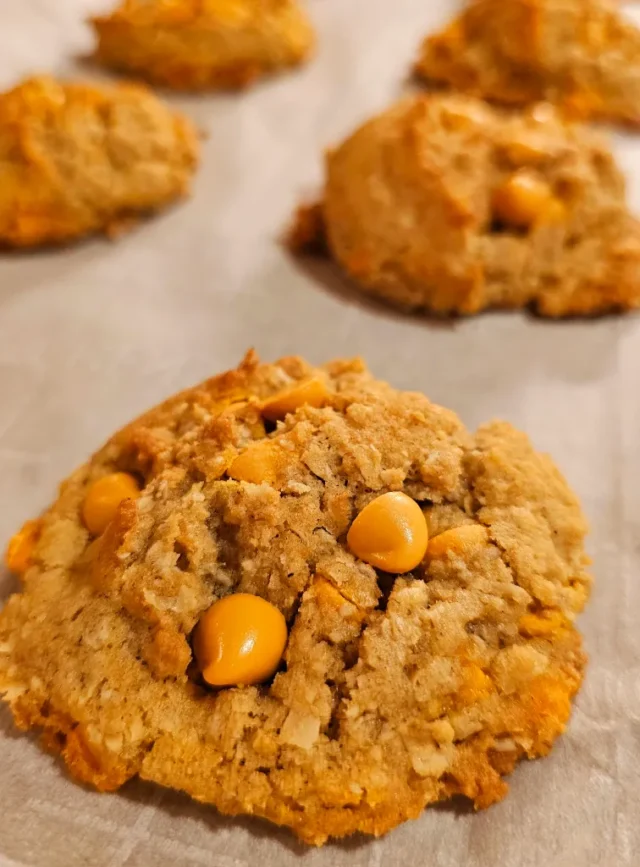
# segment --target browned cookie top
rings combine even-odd
[[[0,612],[0,686],[19,726],[43,728],[47,746],[60,750],[72,774],[102,789],[114,789],[136,774],[210,802],[223,812],[255,814],[288,826],[312,844],[359,830],[379,835],[427,805],[461,792],[482,808],[505,795],[503,777],[520,757],[545,754],[565,726],[585,662],[573,621],[590,592],[583,543],[586,526],[578,502],[549,458],[534,451],[525,435],[498,421],[469,434],[453,413],[372,378],[361,361],[335,361],[316,369],[297,357],[262,366],[251,352],[238,368],[172,398],[122,430],[61,486],[59,497],[35,525],[35,547],[13,565],[23,571],[23,587]],[[217,600],[242,593],[260,597],[283,614],[289,639],[276,675],[254,685],[211,688],[193,651],[193,631]],[[410,506],[411,517],[390,529],[411,535],[411,522],[422,521],[422,550],[393,562],[372,556],[391,532],[379,497],[392,492]],[[105,524],[95,483],[108,488],[117,472],[130,481]]]

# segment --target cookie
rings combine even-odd
[[[359,831],[378,835],[422,811],[426,805],[461,793],[483,808],[506,795],[505,776],[520,758],[547,754],[569,720],[571,698],[581,684],[585,659],[574,620],[590,592],[583,542],[586,526],[578,501],[552,462],[510,425],[495,421],[470,434],[455,415],[416,393],[401,392],[373,378],[360,360],[334,361],[316,369],[297,357],[262,365],[251,352],[237,368],[168,400],[119,432],[61,486],[58,498],[40,519],[15,537],[8,552],[9,565],[22,573],[23,589],[9,599],[0,615],[0,688],[20,729],[41,728],[45,746],[60,752],[73,776],[102,790],[114,790],[135,775],[188,793],[228,814],[250,814],[287,826],[309,844]]]
[[[549,104],[539,104],[524,115],[502,112],[470,97],[444,94],[407,99],[369,121],[327,155],[325,188],[320,204],[300,210],[288,240],[293,249],[318,248],[322,243],[352,279],[366,292],[403,307],[443,314],[471,314],[487,308],[533,308],[545,316],[589,315],[633,308],[640,304],[640,228],[626,207],[623,179],[606,142],[595,132],[564,122]]]
[[[198,147],[196,131],[188,120],[161,103],[149,90],[136,86],[99,87],[87,84],[63,84],[49,77],[30,78],[0,97],[0,245],[20,247],[65,243],[99,231],[113,236],[142,215],[157,210],[186,195],[197,163]]]
[[[157,85],[180,90],[196,90],[245,87],[260,77],[287,67],[297,66],[309,56],[314,40],[311,24],[296,0],[163,0],[151,3],[145,0],[126,0],[111,14],[91,19],[98,39],[96,57],[104,65],[142,77]]]
[[[446,85],[463,92],[508,105],[525,105],[542,100],[555,102],[576,119],[596,119],[638,126],[640,119],[640,32],[610,0],[474,0],[443,32],[425,38],[415,69],[417,75],[429,82]]]

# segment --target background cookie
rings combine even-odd
[[[258,815],[287,826],[311,844],[358,831],[380,834],[434,802],[461,793],[482,808],[505,796],[503,777],[520,757],[544,755],[565,726],[585,662],[573,620],[590,591],[582,540],[587,527],[576,499],[549,458],[535,452],[524,435],[497,421],[470,435],[455,416],[416,393],[400,392],[372,378],[360,361],[337,361],[315,369],[297,357],[262,366],[251,353],[238,368],[167,401],[118,433],[68,481],[29,539],[16,539],[9,561],[23,572],[24,590],[11,598],[0,615],[0,685],[20,728],[43,728],[46,745],[61,751],[72,775],[103,790],[114,789],[136,774],[212,803],[225,813]],[[228,604],[237,593],[259,596],[284,615],[289,633],[283,664],[272,680],[254,657],[243,675],[244,688],[210,670],[203,616],[221,596]],[[206,683],[229,684],[216,692]],[[11,558],[25,544],[20,563]]]
[[[125,0],[112,14],[91,19],[98,38],[97,59],[106,65],[141,76],[156,84],[182,90],[243,87],[265,74],[301,63],[310,53],[313,43],[313,30],[297,0],[167,0],[151,3],[141,0]]]
[[[62,84],[49,77],[31,78],[0,96],[0,245],[23,247],[67,242],[94,232],[116,233],[141,215],[158,209],[187,194],[197,160],[198,148],[196,130],[186,118],[165,106],[146,88],[130,85],[100,87],[88,84]]]
[[[300,211],[289,240],[293,248],[317,245],[324,238],[331,254],[363,289],[401,306],[443,313],[474,313],[489,307],[516,308],[531,305],[545,317],[600,313],[637,307],[640,303],[640,228],[626,207],[623,179],[606,144],[596,133],[563,123],[549,105],[542,105],[523,116],[498,112],[480,101],[455,95],[433,95],[403,101],[367,123],[327,155],[325,189],[320,207]]]
[[[429,81],[448,85],[457,90],[509,105],[524,105],[544,99],[557,103],[573,118],[595,118],[637,126],[640,122],[640,32],[610,0],[474,0],[446,29],[425,39],[415,68],[417,75]]]

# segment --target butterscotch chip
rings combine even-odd
[[[234,458],[227,471],[228,477],[240,481],[260,484],[264,483],[272,485],[287,471],[287,453],[275,442],[268,439],[263,439],[251,445]]]
[[[197,163],[198,148],[195,127],[184,117],[171,110],[144,87],[129,85],[106,87],[84,84],[62,84],[47,76],[27,80],[0,97],[0,246],[26,247],[69,242],[85,235],[101,232],[114,236],[145,214],[153,212],[186,195]]]
[[[63,484],[58,498],[43,515],[23,590],[10,598],[0,614],[0,688],[20,727],[43,729],[46,743],[58,747],[73,777],[107,791],[136,776],[181,790],[225,813],[257,815],[287,826],[310,844],[359,831],[379,835],[436,801],[463,793],[481,808],[505,796],[504,776],[520,757],[546,754],[566,725],[586,665],[574,619],[590,592],[583,542],[586,526],[579,504],[550,459],[535,452],[525,436],[499,421],[470,434],[455,415],[418,394],[398,391],[372,377],[360,361],[336,361],[316,369],[297,357],[263,365],[250,353],[238,368],[173,397],[124,428]],[[96,480],[129,473],[140,485],[139,497],[123,499],[98,538],[83,523],[83,503]],[[321,407],[299,401],[268,431],[246,421],[271,399],[316,379],[327,384]],[[374,569],[368,545],[378,542],[385,557],[419,538],[420,551]],[[404,507],[389,514],[372,503]],[[347,539],[359,516],[364,527]]]
[[[450,556],[462,556],[476,548],[488,543],[488,534],[486,528],[479,524],[473,523],[447,530],[431,538],[427,550],[427,558],[432,559]]]
[[[304,380],[291,387],[285,389],[268,398],[261,406],[261,410],[264,417],[272,421],[282,420],[288,413],[294,412],[303,405],[317,407],[321,406],[329,399],[326,385],[321,378],[313,378],[308,380]]]
[[[367,122],[327,155],[325,184],[321,202],[322,222],[315,221],[329,253],[363,291],[399,306],[441,314],[473,314],[487,308],[533,308],[545,316],[592,315],[640,306],[640,226],[627,209],[623,177],[606,142],[598,133],[563,121],[550,105],[538,106],[523,115],[504,112],[469,97],[447,94],[409,98]],[[293,248],[313,246],[293,227],[289,236]]]
[[[18,531],[10,540],[6,550],[4,559],[6,567],[12,572],[18,575],[23,575],[27,570],[31,564],[33,551],[40,531],[40,526],[39,521],[31,519],[26,521]]]
[[[640,122],[640,32],[610,0],[472,0],[462,14],[441,32],[425,38],[416,66],[417,75],[430,81],[448,85],[459,91],[509,105],[524,105],[542,100],[554,102],[571,116],[584,119],[600,119],[637,126]]]
[[[492,203],[492,210],[495,216],[503,225],[530,229],[537,224],[566,220],[566,210],[559,198],[552,192],[548,185],[532,172],[519,171],[506,179],[494,192]]]
[[[180,90],[195,90],[244,87],[266,74],[302,63],[313,48],[314,36],[310,23],[297,0],[169,0],[125,0],[112,13],[92,19],[98,40],[96,55],[98,60],[108,66],[141,76],[153,83]]]
[[[522,633],[530,637],[548,637],[558,630],[565,628],[566,624],[566,617],[562,611],[547,610],[541,613],[531,613],[523,615],[519,622],[519,628]]]

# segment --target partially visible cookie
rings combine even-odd
[[[91,19],[98,38],[97,59],[105,65],[140,76],[155,84],[175,89],[190,90],[243,87],[266,74],[302,63],[312,50],[314,36],[310,23],[296,0],[159,0],[151,4],[146,0],[126,0],[111,14]]]
[[[187,194],[198,156],[197,134],[191,122],[162,103],[147,88],[131,85],[104,87],[86,84],[60,83],[46,76],[27,80],[0,97],[0,245],[19,247],[65,243],[94,232],[116,233],[142,215],[161,208]]]
[[[523,105],[542,100],[554,102],[576,119],[600,119],[638,126],[640,122],[640,31],[608,0],[471,0],[466,9],[446,29],[424,41],[415,68],[420,78],[507,105]]]
[[[327,156],[325,187],[320,205],[299,212],[289,240],[293,247],[302,248],[322,243],[363,290],[398,305],[440,313],[475,313],[486,308],[514,308],[531,306],[544,316],[590,315],[640,306],[640,227],[626,207],[623,179],[605,140],[591,130],[565,123],[547,103],[521,115],[502,112],[472,98],[455,95],[428,95],[403,101],[362,126]]]
[[[0,688],[19,727],[42,729],[45,746],[60,752],[73,776],[102,790],[113,790],[135,775],[183,791],[228,813],[260,816],[289,827],[310,844],[359,831],[378,835],[421,812],[426,805],[461,793],[483,808],[507,794],[503,778],[520,758],[545,755],[567,723],[586,661],[574,620],[591,589],[583,543],[586,526],[578,501],[552,462],[507,423],[492,422],[471,435],[452,412],[373,378],[357,358],[314,367],[297,357],[262,365],[251,352],[238,368],[173,397],[118,432],[61,486],[58,498],[39,520],[16,535],[7,553],[10,567],[21,573],[23,585],[0,612]]]

